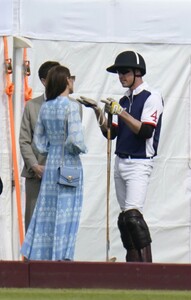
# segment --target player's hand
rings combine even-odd
[[[117,115],[121,114],[124,109],[121,106],[118,102],[111,98],[107,98],[106,100],[101,100],[101,102],[105,103],[105,112],[109,113],[113,115]]]
[[[98,108],[97,102],[94,100],[89,98],[83,97],[85,96],[80,96],[80,98],[76,99],[76,100],[87,107],[96,108]]]
[[[108,98],[105,100],[101,100],[101,102],[105,103],[104,111],[107,113],[110,113],[111,106],[112,102],[114,102],[116,101],[112,98]]]

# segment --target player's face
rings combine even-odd
[[[130,69],[126,68],[128,69],[118,70],[119,79],[123,87],[127,87],[127,88],[131,87],[134,82],[135,78],[134,73],[132,69]]]

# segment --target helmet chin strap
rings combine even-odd
[[[135,73],[135,69],[133,69],[134,78],[132,83],[129,87],[130,90],[133,85],[134,85],[136,77],[142,77],[141,73],[140,75],[136,75]]]
[[[135,79],[136,75],[135,74],[135,70],[133,69],[134,78],[132,83],[129,87],[130,90],[131,88],[134,84],[135,83]]]

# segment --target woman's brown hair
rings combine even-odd
[[[68,68],[63,66],[59,66],[61,65],[53,67],[49,70],[48,75],[46,81],[46,93],[47,101],[52,100],[59,96],[59,95],[65,91],[68,84],[68,78],[70,78],[70,72]]]

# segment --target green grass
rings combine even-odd
[[[0,288],[0,300],[29,300],[33,299],[38,300],[62,300],[60,299],[69,300],[122,300],[178,300],[191,299],[191,291],[161,291],[155,290],[157,291],[145,290],[129,290],[91,289],[35,289],[29,288],[25,289],[5,288]]]

